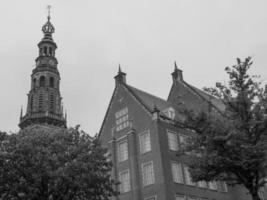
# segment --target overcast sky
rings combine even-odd
[[[225,81],[227,77],[224,72],[224,67],[234,65],[236,57],[244,58],[252,55],[254,62],[251,72],[262,76],[261,80],[267,80],[267,0],[261,0],[100,0],[7,0],[1,0],[0,22],[1,27],[0,42],[0,131],[18,131],[19,116],[21,104],[26,110],[27,100],[27,94],[30,88],[30,77],[38,51],[37,44],[43,36],[41,28],[46,21],[47,13],[46,6],[52,4],[51,20],[55,28],[54,39],[58,46],[56,54],[59,62],[58,68],[61,75],[61,93],[65,107],[68,113],[68,126],[74,126],[81,123],[81,128],[92,135],[98,132],[102,122],[115,85],[113,77],[117,74],[119,62],[123,71],[127,73],[127,82],[131,85],[166,99],[172,83],[170,74],[173,70],[173,64],[175,60],[184,73],[184,79],[189,83],[199,88],[206,86],[213,86],[216,81]]]

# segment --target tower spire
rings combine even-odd
[[[115,77],[114,76],[116,85],[125,84],[126,82],[126,73],[122,72],[120,63],[119,65],[118,73]]]
[[[175,60],[174,63],[174,72],[172,74],[173,79],[173,83],[176,84],[177,81],[183,81],[183,77],[182,70],[177,67],[177,64]]]
[[[20,120],[19,127],[23,129],[24,128],[36,124],[40,124],[56,126],[61,127],[66,127],[66,120],[64,117],[62,105],[62,100],[60,92],[60,75],[57,66],[58,62],[55,53],[57,46],[53,40],[52,35],[54,33],[55,29],[50,20],[51,5],[47,6],[48,13],[47,21],[42,27],[42,29],[44,36],[38,44],[39,52],[39,56],[35,59],[36,63],[35,69],[33,69],[31,77],[31,89],[28,95],[28,104],[25,115],[23,117],[23,111],[21,112],[21,116]]]

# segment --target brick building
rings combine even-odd
[[[155,96],[133,87],[126,83],[126,74],[119,69],[118,73],[115,77],[115,88],[104,119],[100,132],[100,138],[103,145],[109,149],[114,167],[111,175],[122,183],[115,188],[122,193],[117,197],[113,198],[117,200],[211,200],[249,200],[250,198],[243,188],[239,187],[229,187],[223,182],[203,182],[195,183],[191,181],[186,161],[191,158],[187,156],[177,157],[177,151],[190,133],[182,128],[177,121],[182,117],[179,113],[179,108],[184,107],[195,110],[206,109],[210,109],[214,112],[219,112],[224,109],[224,105],[218,100],[208,95],[204,92],[189,84],[184,80],[182,72],[175,64],[175,68],[172,74],[173,83],[167,100]],[[264,200],[264,192],[260,190],[260,194]]]

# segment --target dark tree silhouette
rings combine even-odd
[[[107,159],[106,155],[107,151],[101,147],[97,138],[93,138],[76,128],[64,129],[57,128],[55,129],[38,126],[25,129],[16,134],[9,135],[1,132],[0,137],[0,199],[4,200],[8,199],[19,200],[25,199],[30,200],[87,200],[91,199],[100,200],[105,200],[116,194],[113,189],[114,183],[110,176],[111,164]]]
[[[222,180],[234,185],[236,184],[244,186],[249,192],[254,200],[259,200],[258,190],[266,184],[267,172],[267,161],[266,157],[267,149],[267,90],[261,87],[261,83],[257,80],[258,76],[252,76],[247,73],[252,64],[251,58],[247,57],[244,62],[237,58],[237,64],[231,67],[227,67],[225,70],[229,76],[229,80],[227,84],[217,83],[215,88],[205,88],[204,90],[222,101],[225,105],[225,110],[216,112],[216,109],[209,109],[198,114],[191,111],[186,111],[186,116],[185,127],[191,129],[196,134],[188,140],[185,150],[190,151],[195,157],[189,164],[191,174],[194,181],[203,181]]]

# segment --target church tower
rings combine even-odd
[[[25,115],[21,112],[19,127],[22,129],[29,126],[36,124],[40,124],[61,127],[66,127],[66,115],[64,118],[63,113],[62,98],[60,94],[60,75],[57,66],[58,62],[55,56],[55,51],[57,47],[56,43],[53,41],[52,34],[54,33],[55,29],[50,20],[50,11],[47,18],[47,22],[43,25],[42,29],[44,36],[42,40],[38,44],[39,52],[39,56],[35,59],[36,65],[32,72],[31,79],[31,88],[28,94],[28,101],[26,113]]]

